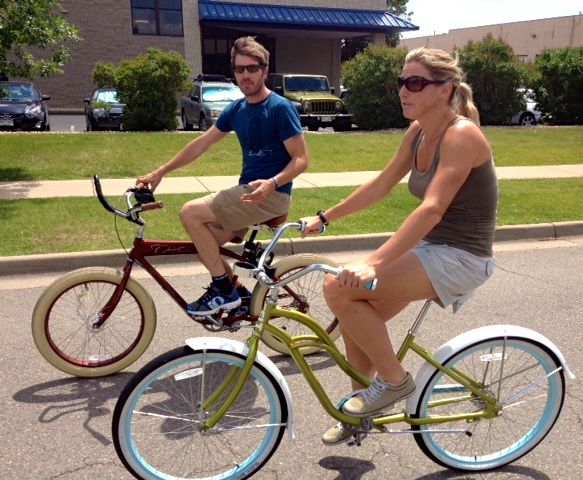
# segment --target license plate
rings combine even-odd
[[[321,121],[324,122],[332,122],[334,118],[333,116],[321,116]]]
[[[14,122],[13,119],[0,119],[0,126],[14,126]]]

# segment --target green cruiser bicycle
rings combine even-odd
[[[261,469],[278,447],[286,428],[292,436],[293,403],[285,378],[272,361],[257,349],[265,332],[285,345],[324,409],[332,418],[356,427],[355,434],[347,442],[359,445],[367,434],[411,432],[422,452],[434,461],[449,468],[472,471],[482,471],[500,467],[516,460],[535,448],[551,430],[561,411],[565,395],[565,378],[574,378],[560,351],[549,339],[532,330],[514,325],[496,325],[479,328],[457,336],[432,353],[416,342],[416,334],[432,302],[425,303],[398,351],[400,361],[411,351],[425,360],[415,377],[417,389],[402,411],[376,414],[368,418],[356,418],[344,414],[339,408],[348,396],[335,406],[304,358],[303,348],[314,347],[326,351],[346,374],[366,385],[371,382],[350,365],[317,321],[302,313],[277,306],[278,290],[288,282],[314,271],[338,274],[340,269],[321,264],[311,265],[278,281],[271,280],[263,268],[264,260],[287,228],[302,228],[301,222],[287,224],[280,228],[257,265],[239,265],[239,275],[243,269],[271,290],[257,326],[245,343],[218,337],[186,339],[186,346],[168,352],[153,360],[138,371],[122,392],[114,411],[112,430],[116,451],[124,465],[138,479],[245,479]],[[309,328],[314,334],[292,337],[271,322],[271,317],[283,317]],[[407,425],[406,429],[392,430],[390,426],[399,423]]]

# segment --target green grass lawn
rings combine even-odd
[[[104,210],[95,198],[59,198],[53,199],[10,200],[0,201],[0,256],[115,249],[120,247],[114,224],[114,216]],[[505,180],[500,182],[500,199],[497,225],[504,225],[551,222],[583,219],[583,209],[580,202],[583,197],[583,179],[565,179],[561,180]],[[346,217],[331,225],[327,234],[333,235],[393,232],[418,203],[409,193],[405,185],[398,185],[389,198],[365,211]],[[148,212],[144,216],[148,223],[146,238],[187,239],[178,219],[179,206],[196,195],[159,195],[158,200],[163,200],[166,206],[163,210]],[[295,189],[292,209],[289,217],[290,221],[313,214],[319,209],[328,207],[351,193],[355,187],[334,187],[336,188]],[[130,246],[135,230],[133,224],[118,219],[119,233],[126,246]]]
[[[169,159],[199,133],[176,132],[148,133],[108,132],[87,134],[37,134],[15,133],[0,136],[0,181],[58,180],[88,178],[97,173],[103,178],[132,178],[152,170]],[[553,165],[583,163],[583,127],[542,127],[530,128],[508,127],[485,127],[485,132],[492,145],[496,164],[502,166]],[[403,129],[378,132],[355,132],[338,135],[322,134],[307,134],[306,139],[311,157],[310,172],[327,172],[380,170],[396,150],[403,136]],[[241,161],[240,147],[235,135],[229,135],[225,140],[216,145],[198,161],[170,175],[179,176],[233,175],[239,174]]]

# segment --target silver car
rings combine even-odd
[[[180,103],[181,117],[184,130],[192,130],[195,125],[202,131],[208,130],[215,122],[223,110],[231,103],[236,100],[244,97],[238,86],[231,82],[226,77],[220,76],[212,76],[207,75],[200,76],[194,81],[191,89],[187,95],[182,97]]]
[[[526,110],[518,113],[512,117],[511,124],[523,126],[533,126],[541,122],[542,117],[542,113],[536,109],[536,102],[534,98],[534,92],[529,89],[520,89],[519,91],[524,94],[524,99],[526,103]]]

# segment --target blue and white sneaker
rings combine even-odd
[[[211,284],[209,287],[206,287],[206,292],[197,300],[187,306],[186,310],[189,315],[196,316],[204,316],[211,315],[220,310],[228,310],[233,309],[241,305],[241,299],[236,289],[235,289],[228,295],[223,294],[218,288]]]

